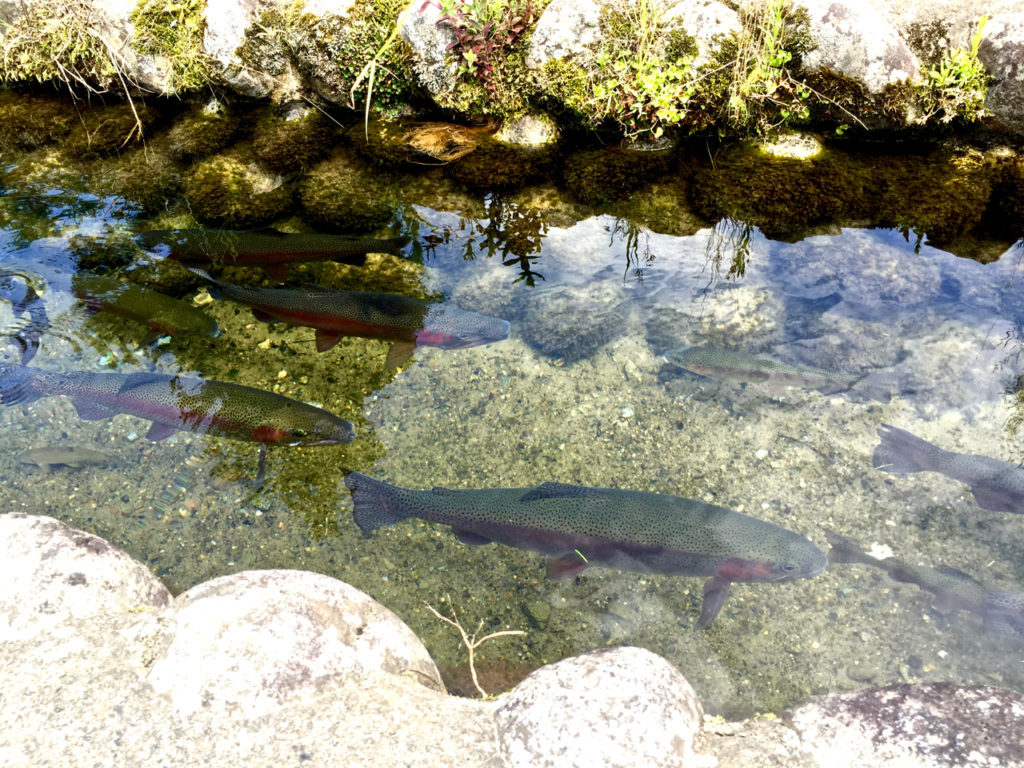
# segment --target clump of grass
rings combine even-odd
[[[96,9],[84,0],[58,0],[52,3],[31,5],[11,23],[6,25],[0,45],[0,84],[34,81],[63,83],[73,95],[101,93],[114,88],[122,91],[135,111],[130,92],[136,85],[129,74],[129,68],[119,50],[103,31],[103,21]],[[135,127],[125,138],[125,143],[142,134],[143,124],[136,113]]]

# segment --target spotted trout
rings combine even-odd
[[[457,538],[465,544],[499,543],[548,555],[548,577],[555,579],[574,577],[589,565],[684,576],[710,576],[703,589],[703,604],[696,627],[706,627],[718,614],[733,582],[769,582],[788,581],[822,573],[827,557],[808,539],[785,528],[721,507],[681,497],[647,492],[596,488],[547,482],[531,488],[467,490],[410,490],[390,485],[354,471],[344,479],[353,499],[355,522],[365,535],[413,516],[452,527]]]
[[[173,335],[188,334],[211,337],[220,335],[217,323],[196,307],[188,303],[138,285],[124,283],[112,277],[79,273],[72,278],[72,290],[89,311],[105,313],[139,322],[160,333]]]
[[[783,386],[793,386],[820,391],[824,394],[832,394],[851,390],[863,380],[864,376],[838,373],[813,367],[786,363],[771,358],[758,356],[739,350],[703,345],[669,350],[663,356],[671,364],[696,374],[724,381],[745,383],[752,382],[763,382]],[[877,400],[887,401],[891,399],[891,392],[885,387],[876,385],[864,387],[865,394]]]
[[[984,455],[954,453],[940,448],[906,431],[883,423],[877,430],[881,441],[873,454],[872,466],[885,472],[898,474],[934,471],[969,485],[977,504],[987,510],[1024,514],[1024,468],[1016,464]]]
[[[877,558],[864,551],[859,543],[828,529],[824,529],[830,545],[829,561],[835,563],[859,563],[873,566],[886,572],[894,581],[913,584],[934,594],[936,606],[944,610],[966,610],[982,617],[985,630],[993,634],[1024,640],[1024,593],[1014,593],[991,590],[976,579],[960,570],[944,565],[934,567],[909,563],[893,557]]]
[[[165,252],[168,257],[185,263],[236,266],[262,266],[273,279],[284,280],[289,263],[327,260],[359,266],[365,264],[366,253],[386,253],[397,254],[410,240],[404,236],[381,239],[310,233],[286,233],[271,229],[262,229],[253,231],[182,229],[178,230],[151,230],[138,235],[137,240],[142,247]]]
[[[403,295],[356,291],[345,291],[314,287],[298,289],[247,287],[216,281],[200,269],[191,268],[216,286],[215,293],[251,307],[257,319],[270,322],[279,321],[315,329],[316,349],[321,352],[331,349],[345,335],[396,342],[388,353],[386,364],[391,369],[406,361],[418,344],[449,349],[464,348],[499,341],[509,337],[510,325],[506,320],[461,309],[452,305]]]
[[[155,373],[96,373],[81,371],[57,372],[13,364],[0,365],[0,403],[7,405],[30,402],[49,395],[69,397],[82,420],[99,420],[119,414],[129,414],[152,422],[146,437],[156,442],[182,430],[258,442],[261,447],[258,478],[262,478],[266,444],[279,444],[309,446],[350,442],[355,435],[352,423],[325,410],[273,393],[242,385]]]

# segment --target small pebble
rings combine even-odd
[[[755,455],[757,459],[764,459],[769,454],[768,450],[764,449],[760,449],[756,451]]]
[[[633,409],[629,406],[622,408],[621,412],[621,416],[624,420],[632,417],[634,413]]]

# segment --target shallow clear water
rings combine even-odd
[[[303,568],[327,573],[365,590],[408,621],[452,680],[464,679],[466,654],[457,635],[426,608],[456,612],[467,629],[524,631],[523,636],[488,641],[478,651],[484,685],[494,691],[540,664],[609,644],[641,645],[664,655],[695,685],[709,711],[735,715],[778,710],[810,694],[899,681],[949,680],[1024,688],[1024,644],[983,631],[981,618],[967,611],[935,609],[931,594],[866,565],[834,564],[814,578],[779,584],[737,584],[713,625],[695,631],[703,580],[592,568],[573,581],[548,582],[540,555],[500,546],[465,547],[446,528],[411,519],[365,539],[352,522],[350,497],[341,484],[344,466],[407,487],[479,488],[528,486],[547,481],[664,492],[713,502],[799,531],[827,550],[822,525],[915,564],[955,567],[1001,592],[1024,592],[1024,517],[979,508],[966,485],[935,473],[896,476],[871,469],[879,424],[894,424],[949,450],[1021,462],[1024,438],[1015,427],[1024,409],[1013,389],[1024,364],[1024,246],[1016,242],[993,264],[961,259],[892,230],[848,229],[784,244],[730,219],[682,238],[660,234],[611,216],[567,217],[561,209],[485,197],[473,219],[408,200],[396,210],[394,229],[414,233],[422,264],[383,262],[427,293],[512,322],[509,340],[462,350],[422,348],[398,374],[384,370],[385,343],[351,338],[318,355],[309,329],[262,324],[244,307],[220,300],[204,307],[224,331],[219,339],[160,338],[129,321],[90,316],[66,289],[76,266],[68,238],[145,228],[122,201],[50,189],[5,189],[0,266],[31,277],[43,296],[51,324],[31,365],[62,370],[179,371],[268,389],[325,407],[355,422],[360,437],[350,446],[271,449],[268,485],[255,496],[240,482],[256,471],[253,445],[184,433],[154,444],[144,438],[148,423],[129,416],[83,422],[65,397],[0,409],[0,492],[7,510],[49,514],[108,538],[145,562],[176,592],[218,575],[251,568]],[[865,377],[848,393],[701,379],[664,362],[665,350],[704,342]],[[47,473],[19,461],[24,451],[45,444],[105,449],[123,463],[118,467],[57,468]],[[382,287],[367,269],[310,267],[300,279],[337,278],[350,287]],[[0,301],[0,323],[10,331],[25,323]],[[870,398],[877,389],[895,393],[889,403]],[[21,349],[10,343],[6,358],[18,360]],[[545,199],[543,188],[519,201]]]

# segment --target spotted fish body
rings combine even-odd
[[[153,440],[163,439],[180,430],[185,430],[268,444],[314,445],[350,442],[355,436],[351,423],[325,410],[266,391],[235,384],[153,373],[96,373],[81,371],[59,373],[18,365],[0,365],[0,403],[6,405],[29,402],[48,396],[68,396],[83,420],[97,420],[124,413],[152,421],[147,437]]]
[[[450,349],[470,347],[502,340],[508,337],[510,324],[502,319],[419,298],[395,294],[310,288],[296,289],[247,287],[211,280],[221,295],[252,307],[258,318],[315,328],[318,351],[325,351],[334,346],[343,335],[392,341],[401,344],[396,354],[407,356],[417,344]],[[192,270],[208,278],[202,270]]]
[[[253,231],[182,229],[178,230],[152,230],[139,234],[137,240],[144,248],[165,250],[169,258],[192,264],[247,265],[259,265],[274,271],[282,279],[289,263],[328,260],[359,266],[363,264],[367,253],[396,253],[410,241],[405,237],[379,239],[308,233],[286,233],[271,229]]]
[[[708,576],[698,628],[708,625],[722,607],[731,582],[783,581],[815,575],[825,569],[825,555],[805,537],[773,524],[720,507],[685,498],[645,492],[545,483],[532,488],[467,490],[409,490],[383,483],[360,473],[350,473],[345,481],[353,496],[355,522],[366,535],[411,516],[451,526],[461,542],[472,544],[496,542],[549,555],[548,574],[553,578],[570,577],[595,564],[621,569],[687,576]]]
[[[1024,514],[1024,468],[1013,463],[982,455],[956,453],[944,450],[902,429],[884,424],[877,429],[881,441],[873,455],[873,466],[885,472],[898,474],[934,471],[969,485],[978,505],[988,510]]]
[[[826,395],[850,390],[862,380],[862,376],[843,374],[809,366],[790,364],[766,357],[756,356],[740,350],[701,345],[687,348],[679,348],[667,351],[664,356],[669,363],[694,373],[724,381],[747,383],[760,382],[818,390]],[[865,388],[865,394],[872,398],[884,401],[891,399],[891,393],[886,387],[874,385]]]

